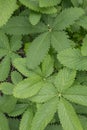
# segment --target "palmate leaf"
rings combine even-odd
[[[31,101],[39,103],[47,102],[48,101],[56,96],[57,96],[57,89],[50,83],[44,83],[44,85],[43,86],[37,94],[37,95],[34,96],[30,98]]]
[[[0,112],[0,130],[10,130],[9,126],[8,121],[4,114]]]
[[[28,107],[27,112],[26,110],[22,117],[20,124],[20,126],[19,130],[27,130],[31,129],[31,125],[33,117],[33,112],[30,107],[29,109]]]
[[[0,27],[4,25],[5,23],[6,25],[6,23],[13,13],[17,8],[16,0],[3,0],[5,1],[1,0],[0,1]],[[3,10],[3,11],[2,12],[2,10]]]
[[[75,70],[71,70],[66,68],[62,68],[64,69],[60,70],[58,74],[56,75],[54,83],[59,92],[61,92],[70,87],[73,83],[76,75],[76,71]]]
[[[12,35],[12,34],[15,35],[19,35],[24,34],[22,35],[28,34],[41,33],[47,31],[47,27],[42,23],[40,23],[35,26],[33,26],[33,25],[29,23],[29,21],[28,17],[24,16],[17,16],[10,18],[10,19],[5,26],[2,27],[2,30],[6,33]]]
[[[58,99],[56,98],[54,98],[49,101],[41,105],[36,113],[36,114],[32,122],[32,125],[31,130],[44,130],[44,129],[47,125],[52,119],[57,109]]]
[[[42,7],[48,7],[56,5],[60,3],[62,1],[60,0],[56,0],[52,1],[48,0],[39,0],[39,6]]]
[[[13,60],[17,57],[21,57],[17,54],[16,55],[16,51],[20,49],[21,45],[21,37],[17,36],[14,36],[10,38],[10,42],[9,44],[9,40],[6,34],[2,32],[0,32],[0,58],[2,58],[0,64],[0,81],[2,81],[6,80],[7,76],[8,77],[10,69],[10,64],[11,66],[12,60]],[[14,41],[15,37],[16,38],[15,42],[16,41],[15,43]]]
[[[76,114],[74,109],[70,103],[64,99],[62,98],[59,103],[58,106],[58,113],[60,120],[61,123],[64,130],[83,130],[83,129],[79,120]]]
[[[66,66],[72,69],[79,70],[87,70],[87,57],[86,56],[82,56],[81,51],[79,49],[75,49],[69,48],[71,49],[65,49],[65,50],[60,52],[58,55],[58,59],[62,65],[63,64],[65,66]]]
[[[42,81],[40,76],[36,75],[37,76],[33,76],[24,80],[17,84],[15,88],[14,89],[14,93],[13,91],[14,96],[18,98],[23,98],[21,99],[26,98],[36,95],[34,94],[38,94],[37,93],[43,85],[43,81]]]
[[[47,31],[46,33],[44,33],[40,35],[34,40],[29,48],[27,55],[27,65],[29,69],[33,69],[34,68],[38,65],[39,65],[41,61],[42,61],[44,57],[47,53],[49,49],[50,45],[50,35]]]
[[[65,29],[65,28],[70,26],[70,25],[74,24],[76,20],[80,18],[84,13],[84,11],[80,8],[74,7],[76,8],[71,8],[63,10],[56,18],[54,22],[53,28],[56,30],[61,30]]]
[[[87,97],[87,86],[77,85],[75,85],[71,87],[64,92],[63,95],[65,98],[75,103],[82,105],[87,106],[87,99],[86,101]]]

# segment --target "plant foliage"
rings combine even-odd
[[[87,0],[24,0],[0,0],[0,130],[87,130]]]

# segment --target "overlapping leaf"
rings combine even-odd
[[[86,56],[82,56],[81,51],[79,49],[75,49],[69,48],[71,49],[67,49],[63,51],[62,51],[58,54],[58,58],[60,62],[61,63],[65,66],[66,66],[72,69],[81,70],[87,70],[87,57]]]

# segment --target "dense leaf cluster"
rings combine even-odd
[[[0,0],[0,130],[87,130],[87,0],[24,0]]]

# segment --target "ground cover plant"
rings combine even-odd
[[[24,0],[0,0],[0,130],[87,130],[87,0]]]

